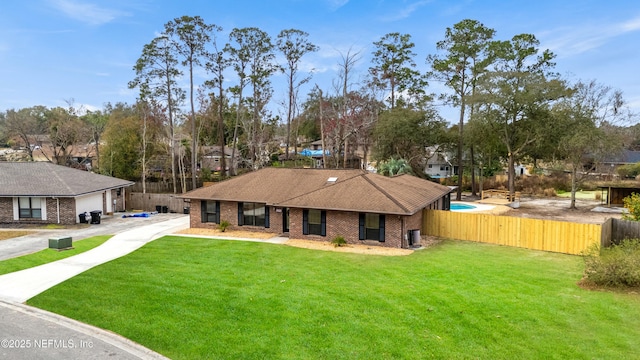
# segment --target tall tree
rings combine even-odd
[[[14,137],[18,137],[27,151],[30,159],[33,160],[33,152],[36,146],[42,146],[42,140],[47,131],[46,115],[49,110],[43,106],[35,106],[30,108],[25,108],[17,110],[11,109],[6,111],[4,119],[3,131],[7,138]]]
[[[287,112],[285,156],[288,161],[289,157],[289,148],[291,140],[291,124],[292,120],[295,116],[294,109],[297,101],[296,96],[298,88],[309,81],[311,77],[310,75],[298,80],[298,73],[300,62],[303,56],[308,53],[317,51],[319,48],[308,40],[308,33],[295,29],[283,30],[279,33],[276,44],[281,53],[285,56],[286,66],[281,69],[286,74],[288,87]]]
[[[445,32],[445,38],[436,44],[437,49],[446,52],[442,55],[431,55],[427,57],[427,61],[433,68],[432,77],[444,82],[455,94],[448,98],[460,107],[458,126],[458,140],[457,155],[458,177],[456,200],[461,200],[463,172],[463,154],[464,140],[463,131],[468,97],[473,95],[478,77],[484,72],[491,61],[491,57],[487,56],[487,50],[491,40],[495,34],[495,30],[486,27],[481,23],[475,20],[466,19],[457,23],[451,28],[447,28]]]
[[[128,84],[130,88],[139,88],[141,102],[151,98],[163,105],[167,112],[169,146],[173,192],[177,194],[176,159],[176,131],[176,117],[179,112],[180,106],[185,101],[185,91],[177,85],[177,80],[184,74],[178,67],[178,62],[167,35],[160,35],[144,46],[141,57],[137,61],[134,67],[137,76]]]
[[[92,138],[91,129],[79,118],[78,113],[71,103],[69,103],[69,108],[58,107],[50,109],[47,113],[48,134],[50,139],[50,146],[53,156],[51,160],[60,165],[69,166],[80,165],[72,163],[71,158],[75,149],[79,145],[84,146],[88,144]]]
[[[424,160],[427,156],[427,148],[440,143],[445,135],[446,127],[445,121],[438,116],[436,111],[432,109],[427,111],[401,108],[381,113],[373,132],[375,142],[374,157],[379,161],[386,161],[393,158],[406,160],[411,166],[416,174],[424,173]]]
[[[221,174],[226,177],[227,166],[225,152],[225,135],[224,112],[226,101],[224,85],[225,78],[224,73],[230,64],[230,60],[226,55],[223,47],[221,48],[218,43],[216,33],[214,32],[211,39],[212,49],[209,53],[206,68],[214,77],[207,81],[207,85],[218,91],[217,98],[218,105],[217,120],[218,146],[221,148]],[[217,32],[222,31],[222,27],[214,26],[213,29]]]
[[[616,132],[610,131],[611,125],[622,125],[628,118],[629,113],[625,107],[625,103],[620,91],[615,91],[594,81],[588,82],[578,82],[574,87],[574,93],[554,106],[554,123],[556,127],[555,131],[561,135],[556,148],[557,150],[556,156],[564,161],[571,173],[571,196],[570,209],[576,209],[575,195],[578,188],[607,156],[619,153],[622,149],[622,142],[618,137]]]
[[[170,21],[165,26],[165,33],[173,40],[172,43],[176,51],[182,59],[182,65],[188,67],[189,79],[189,94],[191,133],[192,140],[191,144],[192,150],[191,162],[192,167],[191,171],[192,189],[196,189],[198,142],[198,138],[196,128],[196,114],[194,100],[194,66],[198,66],[202,65],[202,59],[207,57],[206,45],[210,42],[212,31],[222,31],[218,26],[206,24],[201,17],[183,16]],[[185,185],[183,182],[183,190],[185,190]]]
[[[224,51],[229,54],[229,61],[235,72],[238,77],[238,84],[230,88],[230,92],[237,98],[237,108],[233,133],[232,152],[231,156],[232,160],[232,164],[235,164],[235,160],[238,142],[239,128],[239,124],[243,122],[245,113],[244,108],[244,90],[248,83],[248,70],[250,58],[249,48],[245,44],[245,40],[243,34],[243,30],[235,28],[229,35],[230,43],[226,44]],[[236,171],[235,166],[231,166],[231,175],[235,175]]]
[[[508,185],[510,194],[513,198],[515,191],[515,161],[524,155],[527,149],[535,142],[544,136],[547,125],[552,119],[549,113],[550,104],[568,94],[565,84],[551,71],[555,64],[551,60],[555,57],[548,49],[538,56],[539,41],[531,34],[515,35],[510,41],[498,41],[492,42],[490,50],[494,59],[491,70],[478,79],[479,92],[475,97],[478,102],[481,115],[499,136],[507,151],[508,169]]]
[[[94,145],[96,158],[95,165],[96,163],[99,171],[100,161],[100,157],[99,146],[102,135],[104,131],[109,118],[108,114],[101,112],[103,111],[87,111],[81,118],[88,127],[91,133],[91,141]]]
[[[334,84],[340,97],[337,103],[338,110],[336,115],[335,124],[334,148],[334,152],[336,161],[336,168],[339,167],[339,155],[344,153],[343,163],[343,167],[346,167],[347,153],[348,144],[347,139],[350,137],[345,135],[347,115],[350,104],[348,95],[350,91],[352,71],[356,64],[361,58],[359,51],[354,52],[350,48],[346,54],[340,53],[342,59],[338,64],[340,71],[338,77],[338,81]]]
[[[412,49],[416,46],[411,40],[411,35],[395,32],[384,35],[379,41],[373,43],[376,48],[372,57],[373,66],[369,68],[369,72],[372,77],[374,86],[389,91],[388,98],[391,109],[394,109],[398,103],[403,103],[406,101],[399,101],[402,97],[398,95],[405,92],[409,95],[424,93],[424,88],[426,84],[422,75],[415,69],[416,65],[413,59],[416,55]]]
[[[260,167],[259,161],[264,141],[262,121],[265,116],[265,107],[271,98],[273,90],[271,85],[270,78],[279,68],[275,61],[274,47],[268,34],[260,29],[253,27],[245,28],[232,30],[230,36],[236,46],[230,46],[235,69],[241,77],[245,76],[252,88],[252,96],[251,100],[252,110],[252,117],[251,122],[245,124],[248,140],[249,155],[253,168]],[[245,64],[246,68],[238,67]]]

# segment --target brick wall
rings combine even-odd
[[[13,209],[13,198],[0,198],[0,223],[18,223],[41,224],[54,224],[58,223],[58,209],[57,200],[53,198],[45,198],[42,204],[46,209],[46,220],[26,219],[14,220]],[[69,225],[77,223],[77,216],[75,213],[75,199],[71,198],[60,198],[58,199],[60,206],[60,224]]]
[[[1,197],[0,200],[0,223],[10,223],[14,222],[13,217],[13,199],[9,197],[9,198],[5,197]]]
[[[354,212],[336,211],[326,211],[326,236],[312,235],[303,235],[302,222],[302,209],[292,208],[290,212],[289,237],[291,238],[321,241],[330,241],[337,236],[342,236],[350,244],[362,244],[395,248],[407,247],[407,243],[404,239],[407,231],[411,229],[420,229],[422,224],[422,211],[410,216],[386,215],[385,220],[385,242],[367,240],[363,241],[359,240],[359,214]],[[283,225],[283,212],[277,212],[277,207],[270,207],[270,228],[247,226],[238,226],[237,211],[237,203],[220,201],[221,220],[227,220],[231,225],[229,229],[272,233],[276,235],[282,233]],[[218,224],[201,222],[201,202],[197,200],[191,200],[190,227],[195,228],[216,229]]]
[[[290,209],[290,238],[324,241],[330,241],[337,236],[342,236],[350,244],[361,244],[397,248],[401,248],[403,243],[402,240],[404,236],[402,223],[404,216],[390,215],[386,215],[385,220],[385,242],[367,240],[363,241],[359,239],[359,214],[355,212],[333,211],[327,211],[326,216],[326,236],[312,235],[303,235],[302,222],[303,209]]]
[[[238,203],[221,201],[220,204],[220,220],[222,221],[227,220],[231,225],[228,229],[272,233],[276,235],[282,233],[283,227],[283,212],[277,212],[276,207],[269,207],[270,227],[266,228],[257,226],[247,226],[249,225],[238,226]],[[190,221],[190,226],[194,228],[216,229],[219,224],[211,223],[201,223],[201,200],[191,200]]]

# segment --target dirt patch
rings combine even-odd
[[[580,200],[576,200],[577,209],[570,209],[570,199],[562,198],[523,198],[520,202],[520,207],[504,214],[507,216],[564,221],[579,223],[603,224],[609,218],[621,219],[623,213],[615,212],[601,212],[591,211],[595,208],[601,206],[599,201]]]
[[[0,232],[0,240],[2,240],[23,236],[28,235],[32,233],[34,233],[29,231],[15,230],[3,230],[1,231]]]
[[[271,238],[275,236],[275,234],[244,231],[232,230],[226,230],[225,232],[215,229],[188,228],[175,233],[180,234],[185,234],[196,235],[211,236],[230,237],[239,238],[262,239],[267,239]]]
[[[373,246],[349,244],[337,247],[328,242],[297,239],[290,239],[284,244],[290,246],[316,250],[353,253],[373,255],[394,256],[404,256],[413,253],[413,250],[406,249],[388,248],[377,246]]]

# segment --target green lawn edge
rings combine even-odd
[[[29,300],[29,304],[113,331],[173,359],[222,358],[264,359],[421,359],[430,358],[443,359],[602,359],[635,357],[640,336],[640,299],[635,295],[584,290],[575,284],[581,279],[584,264],[581,257],[469,242],[449,241],[405,257],[389,257],[317,251],[270,244],[167,236],[151,242],[132,254],[89,270]]]
[[[92,249],[100,245],[109,239],[114,235],[100,235],[72,242],[73,249],[63,250],[59,251],[54,249],[46,249],[30,254],[18,257],[0,261],[0,275],[22,270],[49,263],[82,253]]]

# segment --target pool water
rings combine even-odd
[[[456,203],[452,203],[450,206],[450,210],[454,211],[459,210],[465,210],[476,209],[477,207],[473,205],[469,204]]]

